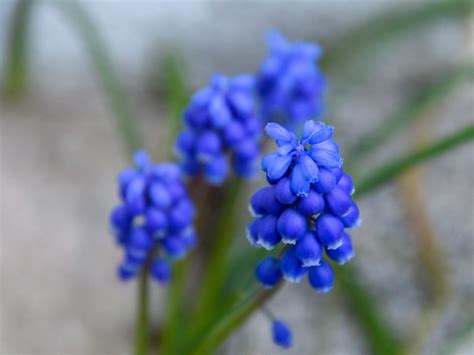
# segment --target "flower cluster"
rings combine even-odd
[[[261,134],[261,123],[256,114],[253,92],[254,94],[255,79],[248,75],[241,75],[231,79],[216,74],[211,80],[210,86],[200,90],[193,96],[184,114],[186,126],[177,139],[176,147],[186,173],[193,176],[203,172],[209,183],[218,185],[224,181],[229,172],[229,158],[237,176],[248,178],[254,176],[258,169],[259,145],[259,138]]]
[[[317,62],[323,51],[319,46],[309,43],[303,42],[289,43],[281,34],[273,32],[268,35],[268,44],[270,48],[270,54],[263,62],[257,77],[258,92],[262,102],[262,114],[267,121],[281,119],[286,120],[290,123],[300,122],[313,117],[318,117],[324,112],[324,93],[326,86],[325,78],[318,68]]]
[[[270,250],[282,242],[287,245],[282,260],[269,256],[259,263],[256,269],[256,275],[263,285],[270,287],[279,282],[282,276],[290,282],[299,282],[307,272],[310,285],[318,292],[326,292],[331,289],[334,277],[331,267],[322,255],[324,250],[328,258],[342,265],[353,257],[354,253],[350,235],[344,229],[360,225],[359,210],[351,198],[354,189],[351,177],[343,171],[338,146],[331,138],[333,134],[333,128],[322,123],[309,120],[305,122],[300,140],[293,134],[277,123],[268,123],[265,129],[268,135],[275,140],[279,147],[277,151],[268,155],[263,159],[262,166],[270,185],[259,190],[251,198],[250,209],[252,214],[257,217],[248,227],[248,238],[251,244]]]
[[[124,258],[118,269],[118,275],[123,281],[134,277],[144,265],[148,264],[152,277],[162,283],[167,283],[171,275],[171,269],[168,259],[177,259],[182,257],[194,246],[196,239],[193,228],[193,221],[195,213],[193,203],[189,198],[182,180],[182,172],[178,165],[170,163],[152,164],[146,152],[140,151],[134,154],[135,167],[123,170],[118,176],[119,194],[121,198],[121,203],[113,209],[110,219],[113,232],[119,245],[123,247],[125,253]]]

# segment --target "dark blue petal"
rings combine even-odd
[[[350,175],[344,173],[341,177],[338,183],[338,186],[348,194],[351,195],[355,192],[353,181]]]
[[[110,221],[111,225],[115,231],[124,232],[128,230],[131,224],[133,218],[134,217],[129,214],[128,208],[124,205],[119,205],[114,208],[110,216]]]
[[[156,258],[152,263],[150,271],[153,278],[157,281],[162,284],[168,284],[171,278],[171,267],[169,263],[165,260],[162,258]]]
[[[145,228],[140,227],[136,228],[133,228],[130,235],[130,238],[127,245],[129,250],[134,251],[147,251],[153,247],[153,242],[150,235]]]
[[[261,218],[259,225],[259,233],[258,237],[257,244],[268,250],[272,249],[281,241],[281,237],[277,229],[277,218],[271,214]]]
[[[176,147],[178,151],[178,153],[183,155],[192,153],[194,148],[195,142],[195,134],[190,130],[186,130],[181,132],[178,136],[176,140]]]
[[[282,259],[280,265],[281,271],[282,269],[284,279],[290,282],[294,283],[298,283],[303,277],[306,271],[306,270],[302,265],[301,261],[297,258],[295,252],[295,248],[291,248],[287,250]]]
[[[298,196],[307,196],[308,193],[310,189],[310,183],[308,179],[304,176],[303,170],[300,163],[299,165],[299,163],[295,165],[291,174],[291,187],[294,193]]]
[[[231,146],[238,143],[238,142],[242,141],[246,134],[245,129],[242,124],[237,121],[233,120],[225,126],[223,130],[223,134],[224,140],[227,145]]]
[[[146,225],[148,230],[155,238],[157,237],[159,238],[164,236],[166,232],[168,225],[168,221],[167,217],[165,213],[157,209],[153,208],[148,208],[146,212]]]
[[[275,186],[270,186],[265,189],[265,193],[263,199],[264,206],[267,213],[272,214],[278,217],[285,208],[285,206],[278,201],[276,197]]]
[[[351,207],[352,203],[350,196],[343,190],[337,186],[332,189],[332,190],[325,194],[325,198],[326,204],[331,212],[335,215],[341,217],[346,215]]]
[[[117,275],[121,281],[127,281],[135,277],[139,270],[136,266],[130,265],[126,263],[121,263],[118,268],[117,271]]]
[[[318,192],[322,193],[326,193],[333,189],[336,185],[337,183],[336,176],[329,170],[325,168],[320,168],[319,170],[318,177],[319,175],[319,180],[314,183],[315,188]]]
[[[228,124],[232,119],[232,115],[223,97],[219,95],[215,95],[212,99],[209,106],[209,113],[213,126],[217,128],[221,128]]]
[[[217,155],[221,153],[222,146],[221,141],[219,136],[216,132],[212,131],[206,131],[200,135],[197,139],[196,144],[196,156],[199,161],[203,162],[207,162],[213,159]]]
[[[342,244],[336,249],[326,249],[326,253],[328,257],[335,261],[339,264],[342,265],[352,259],[355,254],[352,243],[351,238],[349,234],[343,231],[342,238]]]
[[[259,156],[260,152],[258,143],[256,140],[252,139],[246,139],[242,141],[238,144],[238,145],[234,147],[234,151],[237,159],[246,160],[250,160],[255,158]]]
[[[137,170],[133,168],[129,168],[120,172],[117,178],[117,180],[119,187],[120,196],[125,200],[126,196],[127,187],[131,181],[133,181],[139,174]]]
[[[278,201],[283,204],[289,205],[295,202],[297,198],[296,194],[294,194],[291,188],[291,183],[289,178],[285,177],[282,177],[275,186],[275,196]]]
[[[272,335],[274,343],[279,346],[285,348],[289,348],[292,346],[293,340],[293,335],[290,328],[284,323],[282,321],[276,320],[274,320],[272,326]]]
[[[307,223],[306,218],[295,210],[291,208],[287,208],[281,215],[278,220],[278,231],[280,234],[284,243],[287,244],[295,244],[297,240],[298,240],[304,236],[307,230]]]
[[[325,206],[324,198],[320,194],[315,191],[311,189],[306,197],[300,197],[296,205],[297,211],[306,216],[313,216],[318,214],[322,212]]]
[[[318,241],[314,232],[307,232],[305,236],[298,241],[295,247],[295,253],[297,257],[301,262],[304,267],[318,265],[320,262],[322,254],[322,248]]]
[[[247,239],[252,246],[258,246],[258,241],[260,233],[260,231],[261,219],[259,218],[253,221],[248,225],[247,230]]]
[[[185,229],[191,225],[194,217],[195,211],[194,207],[191,201],[187,198],[184,198],[175,205],[171,209],[169,216],[169,227],[175,230],[181,230]]]
[[[206,177],[209,183],[216,185],[219,185],[223,183],[228,173],[229,167],[228,161],[224,155],[219,155],[215,157],[210,161],[206,164],[205,171]]]
[[[319,216],[316,221],[316,226],[317,236],[320,243],[329,248],[337,248],[341,243],[342,234],[344,227],[343,223],[336,217],[330,214],[326,213]]]
[[[255,271],[257,279],[266,287],[272,287],[280,281],[282,277],[282,273],[280,268],[280,264],[279,260],[274,257],[269,256],[262,260],[257,266]]]
[[[358,227],[361,225],[362,221],[359,214],[359,209],[357,205],[353,202],[352,203],[351,207],[348,212],[345,216],[341,217],[341,220],[346,228],[353,228]]]
[[[267,212],[265,205],[265,193],[268,188],[269,190],[269,187],[265,187],[256,191],[251,198],[249,206],[249,210],[252,216],[256,217],[259,216],[266,214]]]
[[[330,265],[322,258],[320,265],[310,267],[308,271],[308,279],[311,286],[319,293],[325,293],[329,292],[332,288],[334,281],[334,274],[332,269]]]
[[[154,205],[155,206],[161,209],[165,209],[169,207],[170,206],[172,201],[171,196],[167,188],[162,184],[158,182],[154,182],[149,188],[149,196]]]
[[[170,258],[175,259],[180,259],[184,257],[187,251],[187,246],[183,239],[177,236],[169,236],[165,238],[160,240],[161,245],[163,249]]]

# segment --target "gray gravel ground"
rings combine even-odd
[[[126,164],[111,116],[76,36],[52,10],[42,6],[35,21],[33,85],[26,101],[16,104],[2,102],[0,107],[1,279],[0,354],[128,354],[132,335],[135,289],[133,284],[121,284],[113,277],[120,253],[106,232],[107,213],[116,200],[114,180],[117,170]],[[190,2],[163,3],[161,7],[145,2],[132,9],[130,3],[88,2],[116,58],[149,146],[157,148],[164,134],[161,123],[165,118],[159,104],[145,91],[150,53],[173,40],[186,56],[193,83],[202,85],[212,71],[231,73],[252,69],[262,55],[261,34],[269,27],[281,28],[295,36],[313,37],[316,32],[326,39],[371,14],[396,3],[388,0],[360,1],[322,1],[316,13],[311,3],[267,2],[228,3]],[[474,313],[474,188],[474,147],[471,143],[426,164],[426,190],[428,215],[440,239],[453,289],[449,305],[423,351],[425,355],[438,354],[453,333],[472,320]],[[385,117],[411,94],[420,81],[466,58],[466,42],[472,46],[472,37],[466,37],[466,29],[447,22],[391,46],[378,56],[367,77],[334,111],[338,138],[343,149],[356,139],[357,135]],[[424,302],[412,231],[406,222],[398,185],[393,183],[360,202],[365,224],[353,234],[358,253],[354,263],[398,334],[409,335]],[[316,296],[308,287],[288,285],[269,305],[272,310],[292,325],[295,333],[295,347],[283,352],[271,344],[268,321],[258,313],[223,346],[226,354],[276,354],[320,355],[367,354],[368,348],[357,324],[336,295]],[[474,120],[474,87],[465,85],[443,102],[433,116],[434,136],[447,134]],[[408,139],[401,138],[387,142],[365,168],[405,149]],[[11,0],[0,2],[0,34],[4,31],[6,18],[11,11]],[[154,286],[153,312],[156,318],[161,312],[164,293]],[[458,349],[457,354],[474,354],[474,338]],[[0,61],[4,58],[3,42],[0,38]],[[159,150],[156,156],[168,153]]]

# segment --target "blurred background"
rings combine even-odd
[[[474,121],[474,93],[472,69],[474,50],[474,18],[470,1],[350,0],[288,1],[255,0],[251,1],[79,1],[26,1],[0,0],[0,63],[3,91],[0,109],[1,187],[1,324],[0,353],[6,354],[128,354],[133,335],[135,284],[121,284],[114,275],[121,253],[106,230],[109,210],[116,202],[115,175],[128,162],[115,118],[134,117],[155,160],[168,158],[173,149],[168,132],[188,99],[183,93],[207,85],[209,75],[217,72],[229,75],[255,72],[266,53],[265,32],[277,28],[291,40],[302,39],[318,42],[327,50],[322,65],[329,79],[328,114],[347,162],[356,178],[399,155],[452,133]],[[271,343],[268,321],[258,313],[221,347],[224,354],[383,354],[384,345],[404,341],[406,354],[474,354],[474,144],[468,143],[407,172],[400,178],[359,199],[364,225],[353,233],[357,256],[352,263],[358,284],[348,280],[329,295],[316,295],[308,286],[286,286],[269,305],[294,328],[295,346],[284,352]],[[153,285],[152,310],[155,321],[162,315],[165,291]],[[354,151],[364,136],[381,143]],[[116,76],[124,88],[124,93],[114,91]],[[21,75],[23,53],[27,76]],[[249,220],[245,207],[242,218]],[[256,181],[248,190],[259,187]]]

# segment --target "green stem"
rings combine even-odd
[[[374,151],[374,147],[380,144],[396,133],[403,127],[414,122],[421,117],[420,113],[442,98],[459,85],[469,79],[470,80],[474,79],[474,67],[473,65],[457,69],[444,76],[434,84],[421,92],[400,109],[391,115],[378,126],[366,134],[362,136],[354,146],[349,149],[346,159],[352,166],[355,166],[359,160]]]
[[[147,355],[149,347],[149,297],[148,284],[149,286],[148,277],[148,269],[149,268],[145,267],[140,274],[138,282],[137,307],[136,316],[135,341],[135,348],[134,355]]]
[[[212,241],[212,246],[205,269],[204,276],[198,297],[198,301],[193,319],[196,323],[192,325],[196,332],[206,325],[210,317],[209,310],[214,308],[214,303],[224,280],[226,269],[222,262],[227,259],[227,255],[229,251],[234,229],[235,211],[239,207],[237,201],[242,191],[241,186],[241,179],[234,178],[230,185],[226,189],[228,192],[224,203],[214,223],[216,223],[216,229],[215,237]]]
[[[194,355],[209,355],[218,346],[236,329],[240,327],[253,312],[257,310],[274,296],[274,295],[282,286],[284,283],[283,281],[271,289],[261,288],[241,304],[237,306],[211,329],[211,330],[202,337],[199,343],[192,347],[193,351],[189,352]]]
[[[136,122],[129,106],[126,94],[123,88],[116,69],[97,28],[89,15],[77,1],[71,0],[69,1],[59,1],[53,2],[74,25],[82,38],[90,56],[90,58],[102,83],[109,106],[116,120],[117,124],[126,152],[130,156],[139,148],[141,148],[141,140],[136,126]]]
[[[355,197],[358,197],[388,182],[408,169],[428,159],[439,155],[463,143],[474,139],[474,124],[463,128],[452,134],[432,144],[405,155],[381,167],[376,169],[364,178],[358,180]]]
[[[23,94],[26,88],[27,70],[27,65],[28,35],[31,15],[33,4],[33,0],[19,0],[14,9],[9,31],[8,52],[6,63],[5,73],[4,94],[8,97],[17,98]]]

